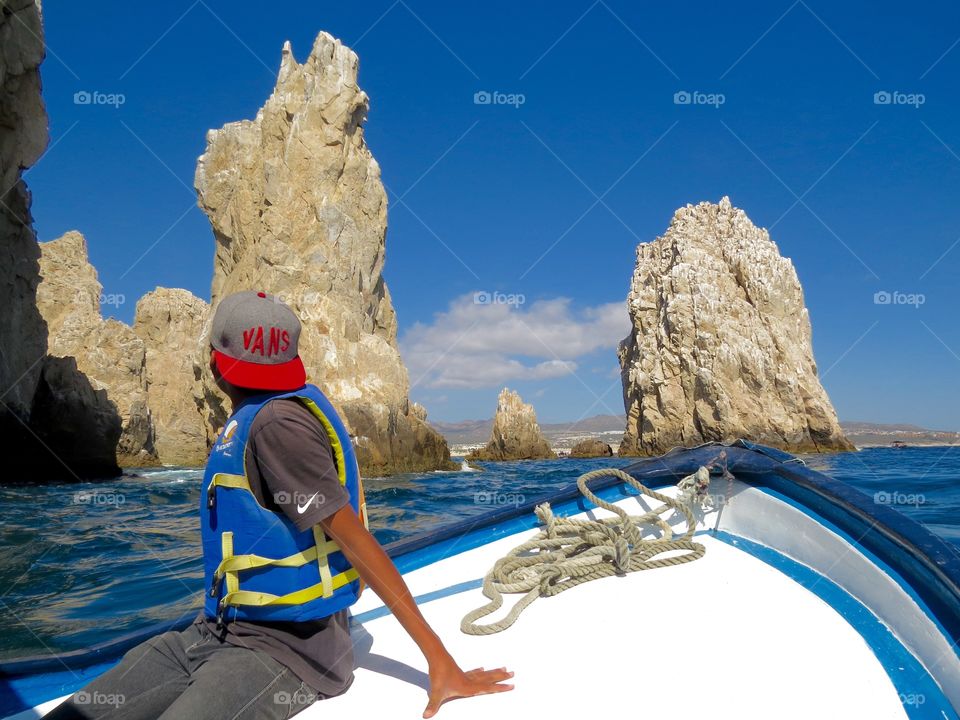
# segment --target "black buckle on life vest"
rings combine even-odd
[[[216,619],[216,628],[220,631],[224,626],[224,617],[226,608],[225,603],[222,598],[218,604]]]
[[[211,482],[207,490],[207,508],[212,510],[215,505],[215,500],[216,496],[215,491],[215,485]]]
[[[209,591],[210,597],[217,597],[224,576],[215,574],[212,579],[211,586]]]

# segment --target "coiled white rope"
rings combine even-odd
[[[605,468],[583,474],[576,480],[580,492],[595,505],[615,513],[616,517],[597,520],[584,520],[555,517],[548,503],[537,506],[534,511],[544,527],[533,539],[518,546],[498,560],[484,578],[483,593],[491,602],[468,613],[461,622],[461,632],[473,635],[489,635],[510,627],[524,610],[538,597],[556,595],[580,584],[604,577],[681,564],[698,559],[705,554],[705,546],[691,540],[697,528],[691,505],[705,500],[710,481],[708,468],[702,467],[678,483],[677,497],[672,498],[644,486],[627,473],[615,468]],[[646,496],[662,502],[662,506],[642,515],[630,515],[619,507],[600,499],[587,486],[592,479],[609,475],[616,476]],[[526,593],[501,620],[483,625],[475,621],[498,610],[503,604],[503,593]],[[671,509],[683,514],[686,531],[675,540],[673,530],[661,515]],[[662,531],[661,538],[644,538],[644,527],[652,524]],[[675,553],[665,557],[657,557],[668,552]]]

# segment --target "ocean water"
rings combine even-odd
[[[202,568],[199,553],[198,503],[201,472],[195,469],[164,468],[131,472],[105,483],[0,486],[0,609],[4,617],[0,639],[0,659],[81,649],[165,619],[175,618],[201,604]],[[365,480],[371,529],[382,544],[507,504],[530,500],[574,481],[583,472],[605,466],[623,467],[632,460],[615,458],[486,464],[483,471],[442,472]],[[809,466],[855,486],[880,502],[890,503],[950,541],[960,544],[960,447],[946,448],[869,449],[856,453],[805,457]]]

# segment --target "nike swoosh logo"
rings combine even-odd
[[[315,493],[312,497],[307,500],[302,506],[298,504],[297,507],[298,514],[302,514],[313,501],[319,493]]]

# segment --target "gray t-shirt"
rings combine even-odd
[[[252,491],[261,505],[276,512],[283,512],[299,530],[306,530],[349,503],[349,494],[340,484],[328,437],[322,426],[308,409],[294,398],[271,401],[258,412],[250,429],[245,456],[247,473]],[[215,621],[205,618],[202,611],[195,622],[205,624],[207,628],[230,644],[262,651],[287,667],[322,696],[332,696],[344,692],[353,681],[353,657],[347,610],[342,610],[326,618],[305,622],[227,622],[222,630],[217,630]]]

